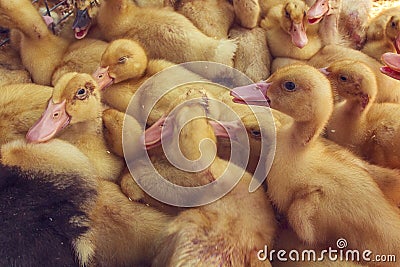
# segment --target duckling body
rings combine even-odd
[[[122,161],[109,151],[106,145],[102,130],[102,122],[101,118],[102,106],[100,100],[100,94],[96,82],[87,74],[67,73],[59,79],[53,91],[52,97],[49,101],[47,109],[37,123],[31,127],[27,134],[27,141],[36,143],[45,142],[57,135],[62,139],[70,142],[78,147],[84,153],[88,156],[98,173],[99,177],[108,180],[116,180],[121,172],[123,165]]]
[[[377,92],[377,88],[376,81],[372,72],[367,66],[361,63],[349,60],[335,62],[327,69],[329,78],[333,87],[344,100],[336,105],[327,129],[327,137],[343,146],[347,147],[363,158],[375,164],[386,167],[395,168],[399,168],[400,166],[397,155],[400,148],[395,141],[400,125],[396,117],[400,108],[399,104],[393,103],[373,103]]]
[[[349,244],[347,248],[360,250],[369,249],[383,254],[399,251],[400,227],[398,210],[388,202],[370,175],[352,161],[340,158],[322,142],[318,141],[318,137],[328,120],[333,108],[333,100],[329,81],[317,70],[307,66],[302,65],[283,68],[269,78],[270,84],[266,85],[266,96],[270,101],[272,107],[292,116],[295,121],[277,132],[277,146],[273,164],[267,178],[269,196],[280,212],[284,213],[287,217],[290,225],[302,241],[314,246],[327,245],[334,246],[339,238],[345,238]],[[250,91],[238,88],[233,94],[236,99],[247,99]],[[360,231],[365,232],[364,238],[360,238]],[[387,220],[395,223],[387,225]]]
[[[8,266],[14,265],[23,266],[55,266],[59,265],[82,266],[88,263],[87,259],[94,255],[80,249],[82,244],[86,242],[89,223],[89,211],[94,204],[97,193],[96,179],[87,157],[80,152],[77,148],[66,142],[57,140],[37,145],[27,144],[22,140],[16,140],[1,147],[1,163],[0,167],[1,179],[1,215],[3,226],[1,233],[1,265]],[[61,156],[59,150],[63,151]]]
[[[100,5],[97,17],[97,22],[104,36],[108,40],[114,40],[120,38],[128,38],[137,41],[144,47],[150,58],[162,58],[177,63],[196,60],[201,60],[212,61],[232,65],[232,59],[236,49],[236,44],[230,40],[216,40],[200,32],[188,19],[181,15],[166,9],[162,9],[140,8],[126,0],[109,0],[104,2]]]
[[[30,83],[31,81],[30,74],[26,71],[16,50],[8,46],[2,46],[0,49],[0,86],[9,84],[26,83]]]

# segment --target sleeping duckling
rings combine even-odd
[[[348,148],[361,157],[375,164],[386,167],[395,168],[400,168],[400,161],[398,157],[400,150],[400,144],[396,143],[398,133],[400,133],[400,125],[397,118],[400,114],[400,105],[396,103],[373,103],[377,93],[377,87],[375,78],[373,73],[366,65],[356,61],[348,60],[333,62],[326,70],[329,79],[333,88],[345,100],[336,105],[331,118],[327,126],[327,137],[339,144]]]
[[[292,117],[294,121],[277,132],[277,143],[274,161],[267,177],[268,189],[268,195],[279,211],[287,217],[289,224],[301,240],[311,246],[335,246],[338,239],[343,237],[348,243],[347,249],[370,250],[378,254],[394,254],[398,256],[400,249],[400,216],[397,209],[388,202],[370,175],[360,166],[356,164],[350,159],[339,157],[323,143],[319,141],[319,137],[329,119],[333,109],[333,98],[329,80],[321,73],[312,67],[304,65],[293,65],[279,70],[270,77],[261,89],[263,97],[253,93],[258,91],[255,85],[231,90],[235,102],[243,103],[248,100],[257,105],[264,105],[267,100],[271,107],[280,111]],[[370,266],[378,266],[369,262]],[[397,266],[389,263],[388,266]]]
[[[32,143],[40,143],[48,141],[57,135],[61,139],[66,140],[75,145],[90,159],[100,178],[108,180],[116,180],[121,172],[123,165],[123,161],[110,153],[107,148],[102,131],[102,125],[101,114],[103,108],[100,99],[100,93],[97,84],[89,74],[67,73],[59,79],[53,91],[52,97],[48,102],[47,108],[40,119],[31,127],[26,136],[27,140]]]
[[[88,158],[74,146],[64,141],[55,140],[42,144],[27,144],[21,139],[6,144],[1,147],[0,182],[1,214],[2,228],[0,241],[1,247],[0,265],[5,266],[85,266],[93,255],[93,253],[86,244],[90,244],[88,234],[89,224],[89,212],[92,208],[97,195],[97,183],[92,166]]]
[[[385,26],[384,31],[384,35],[382,39],[374,40],[368,40],[361,51],[366,54],[374,58],[379,61],[384,53],[389,52],[400,52],[400,15],[395,15],[390,17]]]
[[[164,60],[156,59],[148,59],[144,50],[138,43],[132,40],[124,39],[119,39],[110,43],[102,56],[100,67],[93,75],[99,86],[102,91],[102,101],[108,105],[121,111],[125,112],[133,95],[136,91],[146,80],[162,70],[175,65],[175,64]]]
[[[30,83],[25,84],[12,84],[0,87],[0,145],[7,143],[7,142],[21,138],[25,136],[29,129],[40,117],[43,111],[46,107],[46,104],[52,93],[52,88],[50,87]]]
[[[193,90],[189,91],[174,103],[179,104],[186,100],[191,102],[179,106],[171,115],[164,125],[168,142],[172,142],[173,136],[179,136],[179,146],[184,157],[190,161],[203,160],[207,161],[211,159],[211,164],[201,171],[190,175],[186,174],[186,181],[181,177],[181,182],[187,186],[198,184],[207,184],[212,181],[222,179],[224,172],[229,172],[231,177],[236,173],[244,173],[239,182],[230,192],[218,200],[202,206],[185,210],[178,215],[168,226],[166,231],[167,235],[162,244],[153,263],[154,266],[252,266],[256,265],[271,266],[269,262],[260,262],[257,258],[257,251],[266,244],[271,247],[276,229],[276,225],[273,211],[269,201],[262,187],[251,194],[247,189],[252,176],[231,163],[232,170],[228,168],[229,163],[215,156],[215,138],[212,127],[207,120],[208,109],[207,96],[204,91]],[[150,127],[146,132],[145,137],[146,145],[156,146],[154,142],[148,142],[157,136],[160,140],[160,131],[154,127]],[[193,115],[199,115],[193,120],[188,120]],[[173,176],[163,176],[167,179],[173,179]]]
[[[217,62],[232,66],[233,64],[233,56],[236,50],[236,43],[232,40],[216,40],[204,34],[190,22],[187,18],[182,15],[167,9],[141,8],[128,0],[106,0],[101,3],[99,7],[91,7],[98,9],[97,15],[91,19],[96,20],[98,25],[102,32],[105,39],[109,41],[121,38],[133,39],[142,45],[150,58],[158,59],[165,59],[177,63],[200,60]]]
[[[40,15],[30,2],[29,0],[20,0],[12,1],[0,0],[0,21],[2,25],[12,29],[16,29],[22,34],[19,34],[20,40],[19,44],[22,63],[30,73],[34,82],[39,84],[46,85],[55,84],[57,78],[69,71],[77,71],[89,73],[93,73],[98,66],[101,56],[102,50],[103,52],[107,43],[97,40],[89,39],[82,42],[77,42],[70,46],[70,41],[54,35],[50,31]],[[54,77],[52,75],[56,72]],[[19,7],[24,6],[24,8]]]
[[[233,6],[229,2],[225,0],[181,0],[177,1],[174,1],[174,7],[177,12],[183,15],[189,19],[195,26],[208,36],[218,39],[227,38],[229,30],[234,21],[235,15]]]
[[[304,2],[300,0],[285,0],[282,4],[274,6],[269,12],[266,17],[261,23],[261,26],[267,31],[267,41],[271,54],[274,58],[281,57],[294,59],[305,60],[310,58],[319,51],[322,46],[321,40],[318,36],[318,25],[307,25],[307,21],[306,12],[308,8]]]
[[[345,60],[347,59],[359,61],[365,64],[372,70],[375,75],[377,83],[378,89],[378,93],[376,97],[375,102],[380,103],[390,102],[391,103],[400,103],[400,82],[390,78],[382,74],[380,70],[382,66],[379,62],[365,54],[359,51],[341,46],[337,45],[328,45],[323,48],[314,56],[310,59],[307,63],[315,67],[324,68],[328,65],[338,60]]]

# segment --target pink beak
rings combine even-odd
[[[317,0],[312,7],[308,10],[307,15],[308,21],[310,24],[314,24],[320,22],[324,16],[325,15],[328,13],[329,9],[329,0]]]
[[[66,100],[58,104],[53,103],[51,98],[47,107],[41,118],[30,128],[26,136],[26,140],[30,143],[38,143],[45,142],[53,138],[55,135],[69,124],[70,118],[66,112]]]
[[[305,25],[301,22],[302,23],[292,23],[292,27],[290,33],[290,34],[292,38],[292,43],[299,48],[303,48],[306,44],[307,46],[308,40],[307,35],[304,26]]]
[[[109,72],[108,71],[109,67],[108,66],[104,68],[100,67],[92,74],[92,76],[95,80],[99,86],[100,91],[103,90],[112,84],[113,84],[114,80],[114,79],[109,76]]]
[[[400,33],[399,33],[396,38],[395,42],[394,43],[395,48],[398,54],[400,54]]]
[[[236,131],[239,127],[238,128],[238,123],[235,121],[228,122],[218,121],[214,121],[210,120],[209,123],[213,128],[215,136],[218,137],[227,138],[233,140],[238,141],[237,134],[236,136]]]
[[[253,105],[264,106],[268,106],[269,100],[267,96],[266,97],[267,89],[270,87],[271,83],[261,82],[260,83],[252,84],[245,86],[233,88],[230,93],[234,98],[233,97],[233,102],[241,104]]]
[[[143,136],[142,137],[142,144],[143,142],[147,150],[149,150],[160,145],[161,145],[162,139],[162,135],[168,137],[172,136],[172,131],[173,127],[164,127],[164,125],[167,119],[167,116],[163,115],[160,119],[147,129],[145,131]],[[168,121],[172,123],[171,117],[168,117]]]

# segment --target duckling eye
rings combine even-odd
[[[284,87],[287,91],[291,92],[296,90],[296,84],[294,82],[288,81],[284,83]]]
[[[285,11],[285,16],[288,18],[290,18],[290,15],[288,11]]]
[[[395,22],[391,22],[391,26],[392,28],[396,28],[396,23]]]
[[[339,77],[340,81],[346,82],[348,79],[345,75],[340,75]]]
[[[81,100],[86,98],[87,92],[85,88],[80,88],[76,93],[77,98]]]
[[[251,130],[250,133],[253,137],[260,138],[261,136],[261,132],[258,130]]]
[[[126,62],[127,61],[127,57],[125,56],[122,57],[118,59],[118,63],[121,63],[122,64]]]

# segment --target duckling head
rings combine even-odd
[[[400,53],[400,15],[395,15],[391,17],[386,26],[386,34],[387,38],[393,42],[394,46],[396,49],[397,53]]]
[[[98,12],[98,8],[100,4],[101,0],[74,0],[75,6],[75,19],[73,23],[72,29],[74,30],[76,39],[81,39],[85,38],[89,31]]]
[[[387,65],[380,68],[380,71],[384,74],[395,79],[400,80],[400,55],[395,53],[386,53],[382,55],[382,61]]]
[[[327,15],[330,9],[329,2],[329,0],[317,0],[311,7],[308,11],[307,13],[308,23],[310,24],[314,24],[318,23],[323,19],[325,15]]]
[[[377,93],[377,84],[374,72],[365,64],[354,60],[340,60],[334,62],[323,71],[327,76],[331,83],[332,89],[340,96],[345,99],[353,101],[358,101],[361,105],[363,110],[370,103],[372,103]]]
[[[98,83],[101,90],[114,83],[118,83],[130,79],[139,78],[143,76],[147,68],[148,60],[145,50],[135,41],[124,39],[121,39],[111,42],[103,54],[100,65],[102,66],[92,75]]]
[[[330,84],[328,79],[319,71],[311,66],[300,64],[295,64],[277,70],[266,82],[236,88],[231,91],[234,102],[243,104],[248,102],[254,105],[264,105],[267,100],[271,108],[273,108],[292,117],[296,122],[317,121],[327,121],[333,109],[333,98]]]
[[[292,39],[292,43],[299,48],[303,48],[308,42],[308,38],[306,32],[306,25],[307,21],[306,14],[307,6],[303,1],[299,0],[292,0],[286,1],[283,6],[282,13],[282,17],[280,23],[282,28],[290,35]]]
[[[38,143],[48,141],[63,129],[69,125],[95,120],[101,116],[102,107],[100,99],[100,95],[97,84],[90,75],[81,73],[67,73],[60,78],[54,88],[52,97],[49,101],[47,108],[37,123],[31,127],[26,136],[28,142],[33,142]]]

